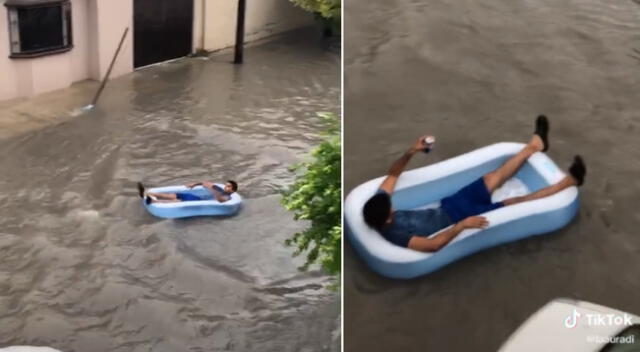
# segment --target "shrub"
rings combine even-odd
[[[284,192],[282,203],[285,208],[294,213],[294,220],[305,220],[311,222],[309,227],[286,240],[286,244],[297,248],[293,255],[307,254],[306,262],[301,269],[306,270],[311,264],[318,263],[328,272],[332,274],[339,274],[341,267],[341,240],[342,232],[341,219],[342,215],[341,202],[341,156],[340,123],[339,119],[336,115],[328,113],[317,114],[329,124],[327,130],[323,133],[324,139],[321,144],[311,151],[312,161],[300,163],[292,168],[300,172],[288,190]]]
[[[340,33],[341,13],[341,0],[290,0],[291,2],[307,11],[311,12],[321,19],[327,29],[329,29],[333,33]]]

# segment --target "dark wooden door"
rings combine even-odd
[[[192,52],[193,20],[193,0],[134,0],[134,66],[139,67],[185,56]]]

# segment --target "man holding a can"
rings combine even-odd
[[[511,198],[498,202],[492,202],[491,194],[515,174],[532,154],[546,151],[549,145],[548,140],[549,122],[543,114],[537,118],[534,135],[525,147],[496,170],[484,175],[452,195],[442,199],[440,207],[427,209],[393,211],[391,201],[391,197],[398,179],[413,155],[420,151],[429,152],[435,143],[434,136],[423,136],[400,158],[394,162],[376,194],[367,201],[363,209],[364,221],[371,227],[375,229],[387,240],[399,246],[425,252],[434,252],[440,250],[465,229],[489,227],[487,219],[480,214],[502,207],[549,196],[569,187],[582,184],[586,173],[586,168],[581,156],[575,156],[568,175],[558,183],[524,196]],[[430,236],[438,231],[442,231],[435,236]]]

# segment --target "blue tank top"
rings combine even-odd
[[[231,197],[231,193],[226,192],[225,190],[217,185],[213,185],[212,189],[213,188],[220,193],[222,193],[220,194],[228,199]],[[214,195],[210,193],[211,194],[210,196],[211,198],[209,199],[213,199],[214,197]]]

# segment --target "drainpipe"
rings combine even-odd
[[[241,64],[243,61],[244,37],[245,18],[246,8],[246,0],[238,0],[237,26],[236,31],[236,39],[234,61],[235,64]]]
[[[200,49],[201,53],[206,51],[205,46],[206,26],[206,0],[201,0],[201,30],[200,45]]]

